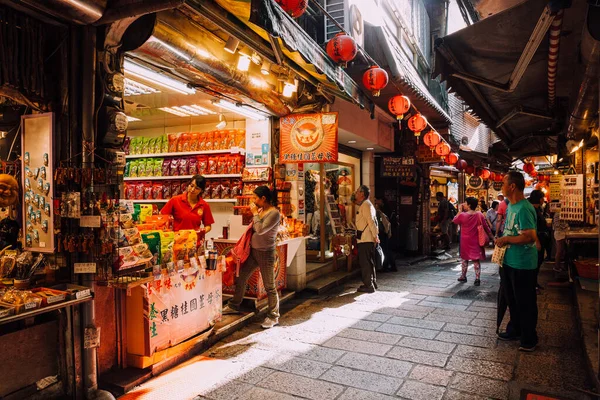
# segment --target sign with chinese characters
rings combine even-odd
[[[413,157],[383,157],[382,160],[381,176],[388,178],[399,178],[402,183],[415,182],[416,178],[416,169]]]
[[[583,186],[584,182],[582,173],[575,175],[564,175],[561,184],[560,204],[561,214],[561,219],[568,221],[575,221],[579,222],[584,221],[585,216],[584,203],[584,188]]]
[[[438,155],[433,151],[428,146],[420,144],[417,151],[417,158],[418,162],[422,164],[435,163],[441,163],[444,159]]]
[[[207,329],[221,318],[222,298],[221,273],[216,271],[206,271],[195,268],[186,268],[183,272],[170,275],[164,272],[160,279],[148,283],[145,300],[144,314],[149,336],[150,354],[175,345]]]
[[[307,162],[316,163],[321,163],[334,162],[338,161],[338,112],[331,112],[329,113],[307,114],[292,114],[280,119],[280,149],[279,162],[284,164],[289,163],[303,163]]]
[[[468,185],[470,188],[477,189],[482,187],[483,185],[483,179],[480,177],[475,176],[471,176],[468,181]]]
[[[503,186],[503,182],[494,182],[493,185],[493,189],[496,191],[502,191]]]

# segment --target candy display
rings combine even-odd
[[[134,181],[125,183],[124,198],[128,200],[166,200],[183,193],[187,190],[188,180],[171,180],[167,181],[159,181],[155,182],[149,181]],[[234,179],[208,179],[207,182],[204,198],[209,199],[234,199],[242,193],[243,187],[243,183],[241,179],[232,178]]]
[[[189,132],[173,133],[152,138],[144,137],[134,137],[127,141],[124,149],[128,155],[146,155],[169,153],[222,150],[228,150],[235,147],[241,148],[245,148],[245,137],[246,133],[244,129],[231,129],[206,132]]]
[[[241,174],[244,166],[244,157],[237,154],[229,154],[231,155],[208,156],[201,155],[196,156],[161,158],[144,158],[128,160],[125,167],[124,176],[129,178],[146,177],[171,176],[205,175],[224,174]]]

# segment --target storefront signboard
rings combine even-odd
[[[442,158],[438,155],[432,149],[425,145],[419,144],[417,152],[417,159],[419,163],[423,164],[436,163],[442,163]]]
[[[550,179],[549,185],[550,191],[550,200],[552,201],[554,200],[559,201],[560,199],[561,191],[561,187],[563,176],[564,175],[552,175]]]
[[[504,182],[494,182],[493,185],[493,189],[496,191],[502,191],[503,183]]]
[[[261,167],[270,166],[270,136],[271,126],[269,120],[255,121],[248,119],[246,123],[246,167]]]
[[[483,185],[483,179],[479,177],[475,176],[471,176],[468,181],[468,185],[470,188],[477,189],[482,187]]]
[[[280,149],[279,162],[284,164],[291,163],[303,163],[307,162],[316,163],[338,162],[338,112],[331,112],[329,113],[305,114],[292,114],[280,119]]]

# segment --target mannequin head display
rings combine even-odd
[[[7,174],[0,174],[0,207],[6,207],[11,206],[17,204],[18,196],[18,183],[16,179],[12,176]]]

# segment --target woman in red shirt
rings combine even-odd
[[[210,207],[206,201],[201,198],[206,186],[206,181],[204,177],[200,175],[194,175],[188,186],[186,193],[171,198],[161,210],[161,214],[166,215],[172,215],[174,219],[173,227],[174,231],[185,230],[192,230],[199,231],[202,224],[206,233],[209,232],[214,221]]]

